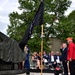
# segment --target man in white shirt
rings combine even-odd
[[[49,64],[52,64],[53,68],[56,68],[56,59],[54,55],[54,52],[52,50],[50,56],[49,54],[49,59],[48,60]]]
[[[60,64],[61,62],[61,57],[59,52],[57,50],[56,55],[56,60],[57,64]]]

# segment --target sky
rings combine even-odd
[[[13,12],[13,11],[17,11],[20,12],[18,8],[19,4],[18,5],[18,0],[0,0],[0,31],[4,33],[5,34],[7,34],[6,30],[9,23],[9,14]]]
[[[6,30],[7,30],[8,25],[10,24],[9,19],[9,14],[13,12],[13,11],[17,11],[20,12],[20,10],[18,8],[19,5],[18,0],[0,0],[0,31],[5,34],[7,34]],[[75,10],[75,0],[70,0],[72,1],[71,5],[65,13],[65,15],[67,15],[74,10]]]

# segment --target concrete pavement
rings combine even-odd
[[[42,73],[42,75],[55,75],[52,73]],[[41,75],[41,73],[30,73],[30,75]],[[27,75],[25,73],[23,74],[17,74],[20,75]]]
[[[42,73],[42,75],[55,75],[52,73]],[[30,75],[41,75],[41,73],[30,73]],[[20,75],[27,75],[25,73],[23,74],[17,74]],[[63,74],[58,74],[61,75]],[[69,75],[70,75],[70,74],[69,73]]]
[[[52,73],[42,73],[42,75],[55,75]],[[41,75],[41,73],[30,73],[30,75]],[[27,75],[25,73],[23,74],[17,74],[20,75]],[[61,75],[60,73],[59,75]]]

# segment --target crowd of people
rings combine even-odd
[[[47,54],[45,51],[43,53],[39,52],[40,53],[34,52],[31,59],[33,63],[34,68],[39,69],[41,69],[41,65],[43,65],[43,68],[46,69],[57,69],[59,66],[59,69],[62,69],[60,67],[63,66],[63,69],[64,75],[68,75],[68,72],[70,72],[70,75],[75,75],[75,45],[73,41],[73,38],[70,37],[66,39],[68,41],[66,43],[62,43],[61,47],[60,48],[59,53],[57,50],[55,54],[53,51],[52,51]],[[28,61],[29,63],[29,58]]]
[[[59,51],[58,53],[57,51],[55,55],[53,51],[49,52],[49,54],[47,54],[44,50],[43,54],[42,59],[43,68],[47,69],[51,69],[49,68],[54,67],[52,69],[56,67],[58,65],[56,64],[61,64],[61,57]],[[34,52],[32,56],[32,60],[33,64],[36,69],[40,69],[41,67],[41,52],[37,53],[38,52]],[[50,66],[51,65],[53,66]]]
[[[68,72],[70,72],[70,75],[75,75],[75,45],[73,41],[73,38],[70,37],[66,39],[68,41],[66,43],[62,43],[61,47],[60,48],[59,53],[58,51],[55,53],[52,51],[47,54],[45,51],[43,52],[42,61],[44,68],[51,69],[51,68],[56,69],[57,69],[58,65],[59,66],[61,67],[62,65],[63,69],[64,75],[68,75]],[[32,57],[32,61],[34,65],[37,69],[40,69],[41,63],[41,52],[37,53],[38,52],[34,52]]]

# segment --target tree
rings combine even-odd
[[[69,37],[73,37],[75,41],[75,22],[74,24],[75,20],[75,10],[71,12],[68,16],[64,16],[61,20],[56,28],[57,32],[56,36],[61,39],[65,41],[66,38]]]
[[[35,14],[40,3],[40,1],[38,0],[19,0],[19,4],[20,4],[19,8],[22,12],[20,15],[18,12],[14,12],[9,14],[10,21],[10,25],[8,27],[7,32],[10,37],[13,38],[19,42],[23,36],[25,32],[25,31],[30,24]],[[44,6],[44,36],[45,34],[44,42],[45,46],[44,44],[44,50],[49,50],[47,42],[49,40],[49,36],[54,36],[56,33],[55,26],[57,25],[58,27],[58,23],[56,21],[57,19],[60,23],[62,17],[64,16],[64,13],[70,5],[71,3],[71,1],[69,0],[45,0],[44,3],[45,3]],[[33,51],[35,51],[35,47],[36,47],[36,51],[40,50],[40,40],[41,42],[40,38],[40,34],[41,30],[40,32],[40,27],[35,27],[35,28],[32,35],[34,37],[30,39],[28,43],[28,44],[32,50]],[[53,35],[50,35],[51,34]]]

